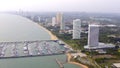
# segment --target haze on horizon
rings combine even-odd
[[[59,11],[74,12],[95,12],[110,13],[120,13],[120,0],[0,0],[0,11],[19,11],[19,9],[26,11],[36,11],[45,12],[43,11],[47,12],[52,11],[54,12],[55,11]]]

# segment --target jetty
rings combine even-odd
[[[60,68],[64,68],[63,64],[56,58],[56,61]]]

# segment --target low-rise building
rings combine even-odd
[[[113,63],[112,66],[112,68],[120,68],[120,63]]]

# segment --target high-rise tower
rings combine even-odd
[[[55,26],[56,24],[56,18],[54,16],[52,19],[52,26]]]
[[[80,39],[81,29],[81,23],[80,19],[75,19],[77,20],[73,20],[73,39]]]
[[[91,47],[95,47],[99,45],[99,25],[97,25],[91,24],[90,26],[89,24],[88,35],[88,46]]]
[[[102,49],[105,48],[103,49],[108,48],[112,48],[116,47],[112,44],[107,44],[99,42],[99,29],[100,25],[90,24],[88,30],[88,45],[83,47],[86,49]],[[105,53],[105,52],[104,51],[104,53]]]
[[[61,22],[62,24],[62,14],[61,13],[57,13],[56,18],[56,23],[59,27]]]

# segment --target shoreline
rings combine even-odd
[[[88,68],[88,67],[82,64],[76,62],[70,61],[71,57],[71,55],[70,54],[66,54],[68,58],[67,59],[69,64],[74,64],[79,66],[83,68]],[[44,27],[39,24],[38,24],[40,28],[41,28],[47,32],[51,37],[51,40],[58,40],[58,39],[55,35],[50,32],[52,31],[50,31]]]
[[[67,55],[68,59],[67,57],[68,63],[77,65],[83,68],[89,68],[87,66],[80,63],[74,62],[75,61],[70,61],[71,57],[72,56],[68,53]]]
[[[42,28],[44,30],[50,35],[52,41],[53,40],[58,40],[58,39],[55,35],[50,32],[52,31],[50,31],[39,24],[38,24],[40,28]]]

